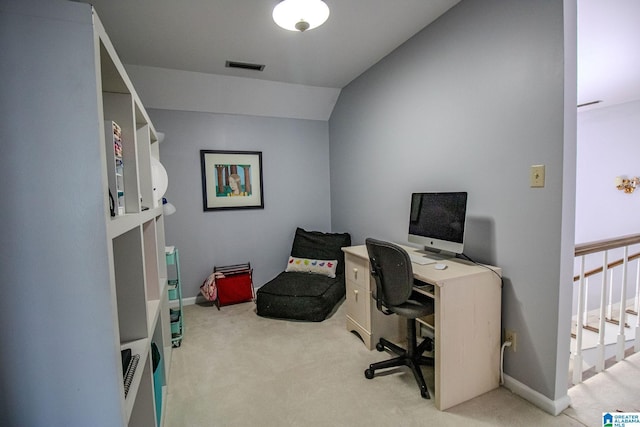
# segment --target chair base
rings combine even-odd
[[[431,351],[433,342],[431,338],[427,338],[419,345],[417,345],[415,334],[415,319],[408,319],[408,326],[407,330],[408,336],[408,345],[406,350],[387,340],[381,337],[376,349],[381,352],[388,349],[399,356],[397,357],[376,363],[370,364],[369,368],[365,370],[364,374],[367,379],[372,379],[375,375],[375,371],[400,366],[406,366],[410,368],[420,389],[421,396],[426,399],[430,399],[430,397],[420,366],[433,365],[434,361],[432,358],[421,355],[426,351]]]

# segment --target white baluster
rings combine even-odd
[[[635,302],[634,306],[634,310],[636,314],[636,319],[634,339],[634,352],[640,352],[640,289],[640,258],[636,262],[637,267],[636,272]]]
[[[602,274],[601,293],[599,315],[599,331],[597,351],[597,359],[595,367],[596,372],[604,371],[605,355],[605,312],[607,300],[607,276],[608,252],[604,250],[603,255],[602,267],[603,269]]]
[[[589,277],[585,277],[584,293],[584,297],[583,295],[584,303],[584,311],[582,315],[583,315],[583,325],[588,325],[588,313],[589,309],[588,305],[589,297],[588,299],[589,287]]]
[[[626,320],[626,294],[628,259],[628,246],[624,247],[622,279],[622,284],[620,296],[619,325],[617,340],[616,361],[620,361],[624,359],[625,347],[625,334],[624,332]]]
[[[584,300],[583,295],[585,283],[585,256],[583,255],[581,259],[580,275],[578,293],[578,306],[576,318],[577,322],[576,329],[576,349],[573,361],[573,384],[578,384],[582,382],[582,349],[583,321],[582,314],[584,310]]]
[[[613,317],[612,311],[613,297],[613,284],[614,272],[614,268],[611,268],[609,272],[610,276],[609,281],[609,299],[607,309],[607,318],[612,319]]]

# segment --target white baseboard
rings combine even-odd
[[[567,394],[559,399],[552,400],[511,377],[505,374],[504,377],[504,386],[512,392],[522,397],[526,400],[550,414],[556,416],[570,406],[571,402],[570,398]]]
[[[188,298],[183,298],[182,302],[184,306],[197,304],[195,303],[206,303],[207,301],[200,295],[197,296]],[[177,300],[170,300],[169,303],[169,307],[171,308],[175,308],[179,306],[179,301]]]
[[[198,297],[191,297],[189,298],[183,298],[182,302],[183,306],[195,304],[197,299],[200,298],[205,302],[204,298]],[[170,300],[169,302],[169,306],[170,308],[174,308],[179,307],[179,301],[177,300]]]
[[[184,298],[183,301],[183,305],[191,305],[195,304],[198,297],[191,297],[189,298]],[[201,299],[204,301],[204,298]]]

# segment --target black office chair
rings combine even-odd
[[[371,364],[364,374],[367,379],[373,379],[376,370],[406,365],[410,368],[419,386],[422,397],[426,399],[430,398],[420,366],[433,364],[433,359],[421,355],[426,351],[431,351],[433,343],[432,337],[426,338],[421,344],[417,346],[416,331],[416,318],[434,313],[434,307],[433,300],[413,291],[413,285],[414,281],[411,261],[406,251],[397,245],[383,241],[367,238],[366,245],[370,261],[371,271],[376,283],[376,290],[375,297],[378,310],[386,314],[395,314],[407,318],[407,346],[406,350],[381,337],[376,347],[379,352],[387,348],[399,356],[389,360]]]

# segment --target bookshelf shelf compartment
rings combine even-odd
[[[128,421],[131,417],[138,392],[141,383],[144,379],[144,373],[149,357],[149,339],[142,339],[123,344],[120,350],[130,349],[132,357],[137,355],[139,357],[136,368],[128,388],[128,392],[125,391],[126,388],[123,379],[123,388],[122,393],[125,403],[125,412]]]

